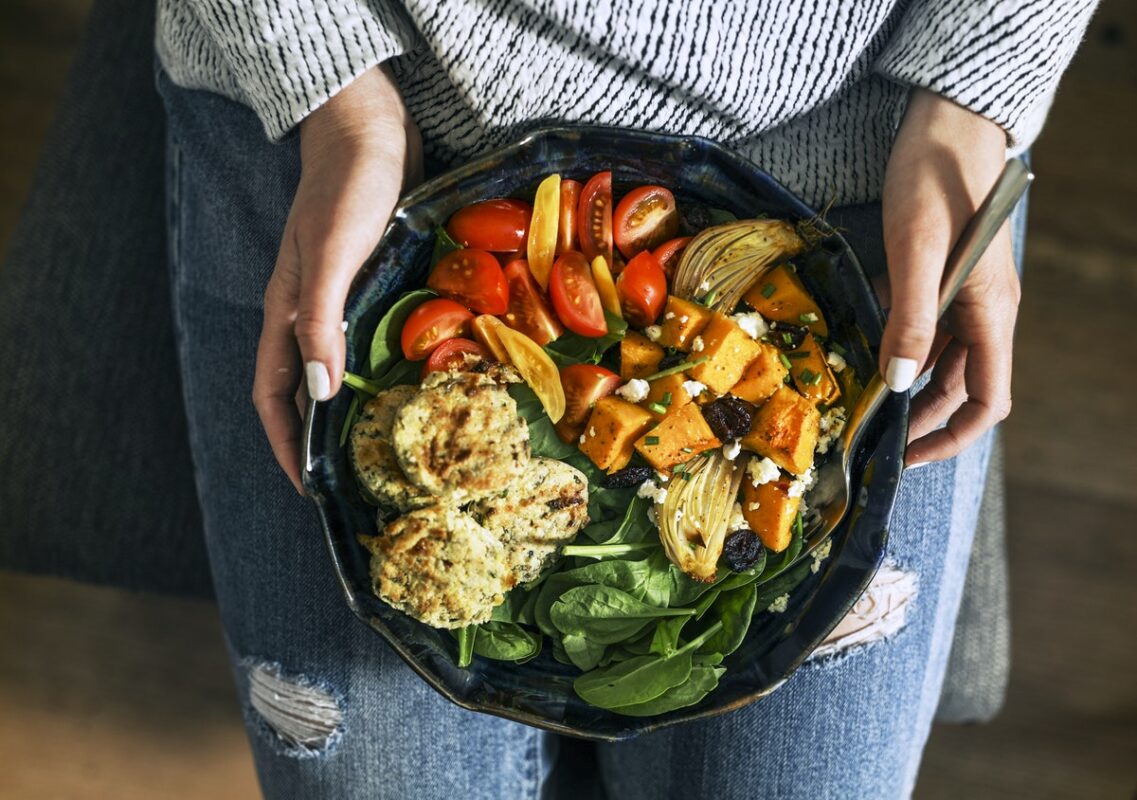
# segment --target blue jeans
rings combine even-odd
[[[168,117],[167,187],[172,295],[196,480],[218,602],[261,786],[269,798],[523,798],[543,796],[558,752],[558,737],[532,728],[460,709],[439,697],[345,607],[328,562],[313,508],[296,494],[275,463],[250,400],[262,299],[299,174],[297,141],[270,146],[252,112],[214,94],[177,88],[158,75]],[[924,467],[905,476],[886,558],[916,583],[902,627],[890,636],[807,662],[772,696],[739,711],[622,743],[597,746],[597,769],[611,798],[897,798],[911,793],[940,692],[973,535],[990,445],[989,436],[957,459]],[[846,209],[842,224],[854,231],[879,222],[879,209]],[[880,250],[879,240],[853,244],[863,252]]]

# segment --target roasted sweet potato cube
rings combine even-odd
[[[821,349],[811,333],[807,333],[800,348],[789,355],[802,355],[792,359],[792,379],[799,392],[815,404],[825,403],[832,406],[840,396],[840,389],[833,373]]]
[[[644,409],[619,397],[607,396],[597,401],[590,416],[579,449],[591,459],[598,468],[613,472],[624,467],[631,458],[634,442],[655,422],[652,414]]]
[[[620,343],[620,377],[626,381],[636,378],[641,378],[656,372],[665,352],[663,348],[638,332],[629,330]]]
[[[660,424],[646,432],[635,444],[635,449],[658,471],[668,471],[673,467],[689,460],[699,453],[721,446],[720,440],[714,435],[696,404],[688,403],[673,413],[666,415]]]
[[[819,307],[807,291],[795,271],[787,264],[782,264],[767,272],[742,296],[745,303],[768,319],[800,325],[807,324],[812,331],[822,336],[828,336],[827,322]]]
[[[800,506],[801,497],[790,497],[788,493],[790,482],[783,480],[771,481],[756,487],[748,478],[744,478],[742,486],[742,507],[743,515],[749,527],[760,539],[765,547],[774,552],[780,552],[786,549],[792,537],[792,527]]]
[[[784,384],[757,410],[752,419],[750,433],[741,439],[742,447],[761,456],[768,457],[781,468],[796,475],[804,474],[812,464],[819,433],[820,413],[812,402]]]
[[[749,365],[738,382],[731,388],[730,393],[746,401],[757,404],[762,403],[784,384],[784,380],[788,372],[781,359],[780,352],[776,347],[759,342],[759,355]]]
[[[691,402],[691,398],[682,385],[688,378],[682,373],[675,373],[649,382],[649,393],[640,405],[649,410],[657,421]],[[661,406],[665,408],[663,412],[653,409],[652,406]]]
[[[713,312],[701,305],[675,296],[669,296],[664,312],[659,343],[666,347],[673,347],[683,351],[689,351],[691,342],[702,333],[712,319]]]
[[[715,313],[711,321],[700,336],[701,348],[693,342],[692,357],[707,357],[706,361],[687,370],[692,379],[702,382],[714,393],[720,395],[727,393],[742,376],[748,366],[760,354],[759,343],[752,339],[734,321],[719,313]]]

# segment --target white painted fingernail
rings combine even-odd
[[[915,462],[906,465],[906,469],[911,470],[918,469],[927,466],[928,462]]]
[[[907,391],[912,386],[917,374],[917,363],[914,359],[899,357],[893,357],[888,362],[885,374],[885,380],[892,391],[897,392]]]
[[[317,401],[326,400],[330,394],[330,379],[328,371],[325,365],[318,361],[308,361],[305,366],[308,393],[310,398]]]

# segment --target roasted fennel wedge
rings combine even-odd
[[[713,583],[744,470],[723,456],[719,450],[691,461],[684,469],[674,472],[662,502],[655,505],[655,513],[661,542],[668,558],[692,579]]]

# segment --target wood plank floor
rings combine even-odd
[[[1137,798],[1137,557],[1137,426],[1132,415],[1137,388],[1137,338],[1132,331],[1137,298],[1137,0],[1105,0],[1060,93],[1047,130],[1033,152],[1038,179],[1032,197],[1026,288],[1016,352],[1014,413],[1006,426],[1013,618],[1014,667],[1006,710],[994,723],[980,726],[935,726],[915,796],[922,799]],[[0,798],[246,798],[256,796],[255,780],[237,711],[214,608],[210,604],[82,586],[57,580],[0,574]],[[88,6],[87,0],[8,0],[0,8],[0,251],[5,249]]]

